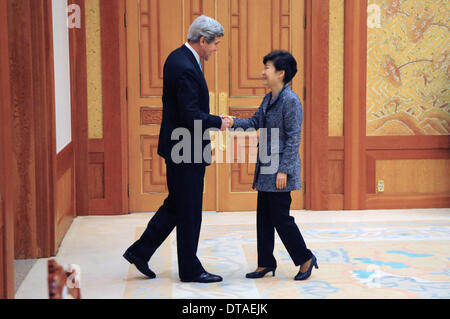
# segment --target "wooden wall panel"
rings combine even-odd
[[[450,193],[450,159],[428,159],[416,160],[412,159],[398,160],[380,160],[376,161],[376,181],[380,180],[384,180],[384,193],[394,194],[397,193]]]
[[[89,165],[89,177],[90,175],[89,194],[90,195],[89,199],[105,199],[105,183],[104,178],[105,180],[104,165],[104,153],[91,153],[90,156],[91,159]]]
[[[388,208],[392,209],[399,208],[419,208],[450,207],[449,168],[450,152],[448,146],[450,141],[448,137],[435,136],[421,137],[401,136],[399,137],[374,137],[368,138],[368,147],[366,159],[367,175],[367,208],[373,209]],[[385,181],[385,192],[377,194],[376,187],[379,178]]]
[[[104,139],[89,139],[89,154],[88,161],[89,183],[89,213],[94,214],[99,211],[106,211],[105,202],[106,195],[105,188],[106,188],[105,181],[105,154]]]
[[[290,14],[291,10],[290,6],[291,2],[287,0],[276,1],[272,0],[250,0],[246,1],[230,1],[231,11],[231,19],[230,23],[231,27],[230,40],[231,55],[230,64],[230,97],[243,96],[264,96],[268,91],[263,84],[261,72],[262,57],[273,50],[278,49],[292,51],[290,35],[291,33]],[[264,41],[259,37],[251,36],[255,34],[264,34]]]
[[[141,7],[140,33],[141,41],[140,51],[141,85],[141,96],[161,96],[163,83],[163,68],[164,62],[170,52],[183,43],[184,38],[178,30],[182,30],[183,22],[181,18],[183,14],[181,6],[175,6],[169,1],[158,0],[154,1],[146,0],[141,0]]]
[[[344,209],[344,141],[344,137],[338,136],[329,136],[328,139],[328,204],[328,210],[340,210]]]
[[[231,192],[245,192],[254,191],[252,187],[255,169],[257,152],[256,139],[251,142],[249,140],[253,138],[243,137],[234,138],[234,150],[232,154],[227,154],[227,156],[232,156],[232,163],[230,164],[230,173],[231,183],[230,181]]]
[[[15,186],[15,245],[16,257],[35,256],[36,246],[35,229],[36,231],[35,219],[31,212],[36,212],[34,191],[35,187],[34,174],[34,149],[32,141],[33,119],[33,108],[25,106],[32,106],[32,73],[31,26],[29,22],[30,10],[29,3],[24,1],[18,2],[8,1],[8,24],[11,70],[12,120],[14,147],[14,160],[16,168],[14,172]],[[19,24],[22,28],[16,28]]]
[[[13,169],[12,144],[11,115],[9,59],[8,38],[7,9],[7,5],[6,1],[0,1],[0,97],[0,168],[0,299],[5,298],[14,298],[15,291],[14,276],[14,213],[13,200],[14,196],[13,192],[14,188],[12,175]]]
[[[11,85],[13,124],[14,154],[15,172],[14,170],[15,188],[15,244],[16,258],[33,258],[50,256],[56,252],[55,237],[55,200],[53,191],[55,186],[56,164],[56,149],[54,103],[53,39],[52,25],[51,2],[42,0],[30,1],[10,1],[8,3],[8,20],[9,48],[11,72]]]
[[[328,169],[329,167],[328,182],[329,182],[328,187],[329,185],[328,192],[330,194],[344,194],[344,163],[343,159],[336,159],[334,160],[329,160]]]
[[[141,88],[140,97],[162,96],[163,76],[163,68],[165,60],[172,50],[180,46],[186,41],[187,29],[182,32],[185,25],[189,25],[196,18],[201,15],[204,10],[204,5],[203,0],[185,1],[184,7],[175,5],[170,1],[160,0],[142,0],[140,3],[140,50],[139,55]]]
[[[156,192],[160,193],[164,192],[168,192],[166,181],[166,166],[163,158],[157,154],[158,142],[158,136],[141,136],[141,152],[142,160],[141,158],[142,172],[142,191],[145,193],[149,193]]]
[[[73,220],[76,215],[75,206],[75,174],[74,151],[73,143],[69,143],[57,156],[57,167],[56,194],[56,212],[55,216],[56,230],[56,248],[60,245]]]

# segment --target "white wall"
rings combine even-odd
[[[56,135],[57,154],[72,141],[71,130],[71,113],[70,90],[70,71],[69,40],[67,22],[68,13],[67,12],[67,0],[52,0],[53,12],[53,35],[54,57],[55,96]]]

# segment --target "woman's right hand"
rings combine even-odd
[[[279,190],[281,190],[285,188],[287,183],[287,174],[280,172],[278,172],[276,179],[276,188]]]

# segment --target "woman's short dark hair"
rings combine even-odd
[[[275,50],[270,53],[263,58],[264,66],[269,60],[274,64],[276,71],[280,71],[284,70],[285,72],[284,79],[283,80],[285,84],[290,82],[293,79],[297,72],[297,63],[295,59],[289,52],[281,50]]]

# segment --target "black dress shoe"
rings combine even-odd
[[[156,277],[156,275],[153,271],[149,269],[148,264],[148,263],[143,260],[129,251],[128,249],[124,254],[123,256],[126,260],[132,264],[134,264],[139,271],[143,274],[152,279]]]
[[[192,282],[205,283],[220,282],[224,279],[222,277],[215,275],[209,273],[205,271],[205,272],[194,278],[189,280],[187,279],[181,279],[182,282]]]
[[[246,274],[246,278],[254,279],[259,278],[260,278],[264,277],[267,273],[272,272],[273,274],[273,276],[275,276],[275,272],[276,268],[274,267],[268,267],[263,270],[258,272],[258,271],[253,272],[249,273]]]
[[[294,280],[304,280],[308,279],[311,275],[313,267],[314,267],[317,269],[318,269],[317,258],[313,255],[311,259],[312,259],[308,270],[307,271],[303,273],[299,271],[299,272],[294,278]]]

